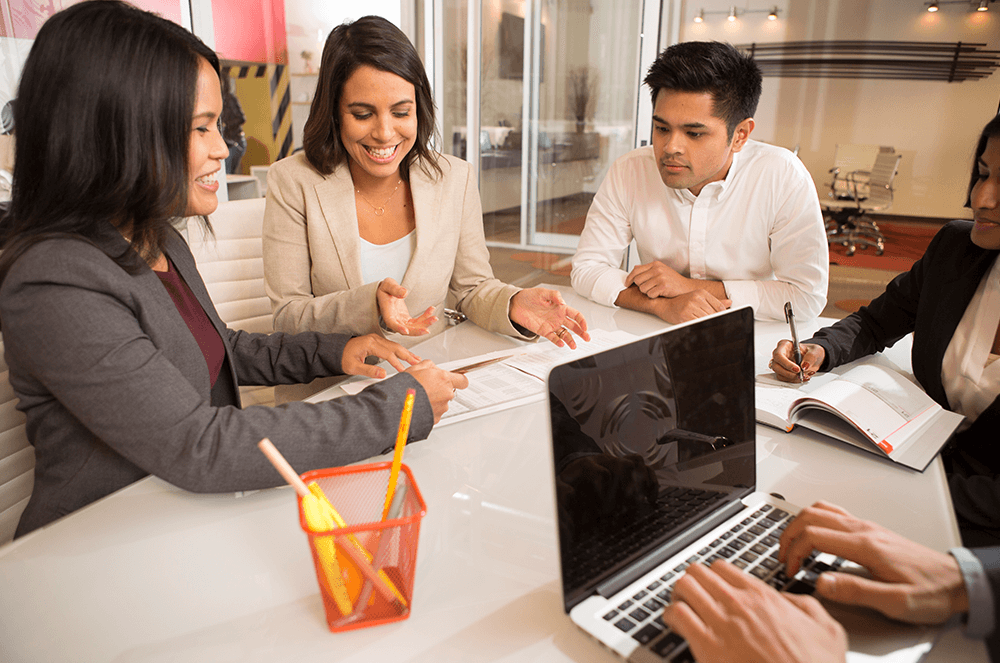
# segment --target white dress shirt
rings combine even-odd
[[[815,319],[825,306],[829,271],[829,251],[818,197],[811,176],[796,156],[782,148],[751,140],[736,154],[725,180],[706,184],[697,198],[688,190],[665,187],[658,171],[652,146],[638,148],[615,161],[592,202],[573,263],[571,281],[577,292],[601,304],[613,307],[629,273],[620,267],[629,243],[635,238],[641,265],[659,260],[689,278],[722,281],[734,308],[750,304],[758,319],[784,319],[784,302],[791,302],[797,318]]]
[[[1000,361],[990,361],[990,353],[1000,318],[1000,260],[994,260],[994,264],[981,281],[953,335],[942,360],[942,383],[952,410],[966,416],[970,422],[975,421],[982,412],[994,402],[1000,392]]]

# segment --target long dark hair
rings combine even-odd
[[[400,162],[401,178],[408,182],[410,168],[418,158],[425,174],[442,173],[436,157],[430,148],[430,141],[435,132],[435,110],[429,82],[417,52],[404,33],[386,19],[375,16],[365,16],[353,22],[341,24],[332,30],[324,46],[316,91],[303,132],[303,146],[306,157],[315,169],[323,174],[329,174],[339,165],[346,162],[349,156],[341,141],[339,124],[340,102],[344,84],[359,66],[366,65],[399,76],[414,86],[416,98],[417,134],[413,147]]]
[[[975,152],[965,206],[971,208],[971,197],[972,189],[979,179],[979,161],[986,149],[989,138],[1000,138],[1000,113],[991,120],[987,123],[980,135]]]
[[[152,256],[160,254],[170,219],[184,215],[188,196],[188,151],[200,58],[204,58],[219,72],[218,57],[193,34],[169,21],[116,0],[90,0],[56,13],[42,25],[22,71],[15,110],[15,160],[10,211],[0,225],[0,280],[23,250],[46,237],[68,235],[93,240],[111,225],[130,232],[132,244]],[[112,258],[131,272],[140,267],[131,250]]]

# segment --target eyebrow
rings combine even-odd
[[[707,129],[709,126],[699,122],[691,122],[684,124],[680,125],[681,128],[692,129]],[[664,120],[656,115],[652,116],[653,121],[665,125],[669,125],[669,123]]]
[[[375,110],[375,106],[364,102],[354,102],[347,105],[348,108],[362,108],[366,109]],[[409,99],[405,99],[398,101],[391,105],[390,108],[396,108],[396,107],[408,104],[413,104],[414,102]]]

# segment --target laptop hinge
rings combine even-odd
[[[655,549],[641,559],[597,586],[596,592],[603,597],[609,598],[634,581],[702,536],[722,522],[743,509],[744,505],[740,499],[735,499],[699,524],[690,527],[687,532],[670,540],[659,548]]]

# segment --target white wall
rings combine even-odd
[[[799,154],[822,192],[838,143],[880,144],[894,146],[902,155],[892,214],[948,218],[969,217],[969,211],[963,209],[974,147],[980,130],[997,112],[1000,99],[1000,70],[983,80],[960,83],[883,80],[765,78],[754,138],[790,147],[800,146]],[[728,12],[732,0],[687,0],[681,22],[681,41],[718,39],[735,43],[790,41],[855,40],[985,43],[988,50],[1000,50],[1000,3],[991,3],[989,12],[970,12],[967,5],[943,5],[940,13],[928,14],[920,2],[901,3],[896,0],[786,0],[779,4],[779,21],[767,22],[765,13],[744,15],[731,25],[724,14],[709,14],[700,26],[691,20],[699,9]],[[737,8],[770,9],[773,1],[738,2]]]

